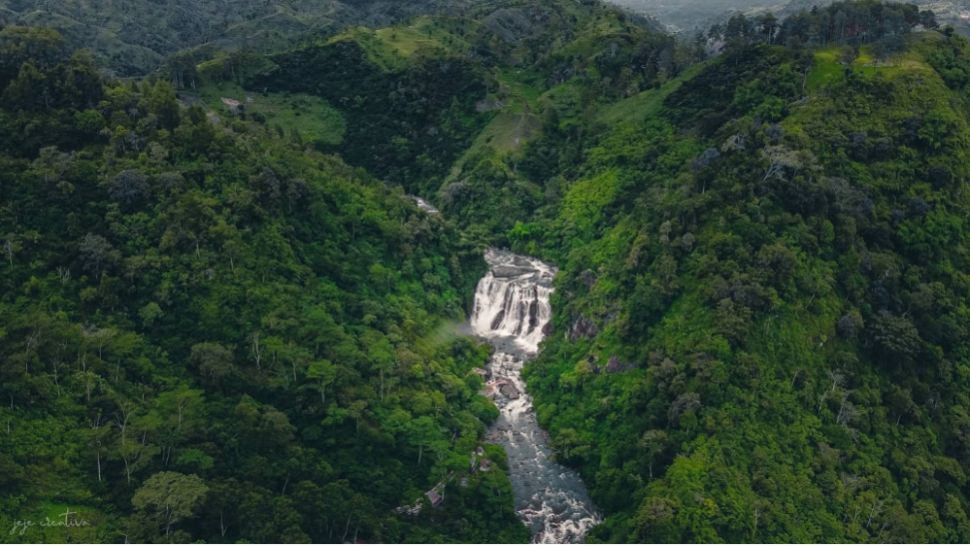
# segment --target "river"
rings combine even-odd
[[[477,286],[471,321],[472,331],[493,343],[495,350],[489,363],[486,392],[500,410],[500,416],[489,431],[489,440],[501,444],[508,454],[509,466],[517,513],[531,531],[533,543],[581,543],[589,529],[599,522],[600,518],[579,475],[575,472],[555,462],[548,435],[537,423],[532,400],[527,393],[521,374],[524,363],[536,356],[551,316],[550,296],[553,291],[552,282],[557,269],[538,260],[498,250],[488,250],[485,257],[490,269]]]

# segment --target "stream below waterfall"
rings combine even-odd
[[[600,518],[579,475],[555,462],[547,433],[538,425],[531,397],[527,393],[521,374],[524,363],[536,355],[551,317],[550,296],[556,269],[535,259],[497,250],[488,250],[485,257],[490,269],[478,284],[471,321],[474,333],[489,340],[496,347],[488,366],[486,393],[500,409],[500,416],[489,431],[488,439],[502,445],[508,454],[509,470],[518,515],[530,530],[533,543],[581,543],[589,529],[599,522]]]

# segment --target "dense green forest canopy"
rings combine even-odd
[[[549,256],[561,265],[555,330],[528,376],[542,422],[549,426],[564,459],[581,467],[595,499],[610,517],[594,533],[596,539],[618,541],[965,542],[968,538],[966,474],[970,460],[966,415],[970,311],[967,240],[968,205],[967,42],[949,32],[902,32],[933,21],[909,7],[860,2],[807,12],[771,31],[764,25],[738,18],[724,30],[727,50],[664,86],[607,107],[575,166],[560,204],[508,233],[517,249]],[[836,19],[852,31],[834,33]]]
[[[0,30],[2,106],[0,110],[0,218],[4,267],[0,305],[0,389],[3,432],[0,442],[0,518],[8,530],[13,521],[55,519],[67,509],[80,513],[90,526],[31,528],[19,540],[151,541],[520,541],[526,532],[513,515],[501,449],[486,452],[499,465],[479,473],[469,466],[494,407],[478,393],[482,381],[469,371],[484,361],[483,348],[454,332],[481,266],[479,254],[438,217],[420,212],[404,194],[331,156],[319,154],[256,124],[217,119],[198,107],[182,108],[167,82],[120,83],[101,80],[89,55],[69,52],[55,32],[15,27]],[[397,515],[392,509],[415,500],[441,480],[454,481],[445,509],[413,517]]]
[[[0,358],[0,489],[0,523],[80,511],[94,526],[26,531],[23,540],[266,541],[523,541],[529,538],[515,516],[501,449],[481,442],[495,411],[473,370],[488,351],[459,333],[487,244],[505,246],[559,265],[552,331],[526,376],[540,417],[565,463],[578,467],[606,518],[591,540],[685,542],[970,542],[970,400],[970,258],[966,241],[970,212],[970,44],[915,6],[866,0],[836,3],[786,18],[736,16],[687,44],[661,33],[652,23],[596,2],[509,0],[379,28],[355,28],[278,50],[183,51],[155,79],[121,82],[99,76],[95,60],[51,30],[13,26],[0,29]],[[414,517],[397,511],[443,482],[447,501]],[[444,214],[420,212],[407,194],[431,199]],[[486,472],[472,462],[479,446],[495,464]]]
[[[73,48],[88,48],[93,52],[100,65],[121,76],[142,76],[153,72],[167,58],[175,54],[251,49],[265,52],[314,36],[331,34],[355,25],[384,26],[421,14],[459,11],[470,6],[473,0],[411,0],[404,2],[393,0],[170,0],[163,2],[155,0],[126,0],[119,2],[98,2],[90,0],[0,0],[0,24],[50,27],[58,30]]]

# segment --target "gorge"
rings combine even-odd
[[[970,45],[943,0],[795,2],[771,16],[745,8],[768,0],[662,0],[678,28],[707,27],[705,12],[744,11],[690,39],[602,0],[455,0],[294,2],[147,0],[108,3],[0,0],[0,492],[0,530],[69,512],[92,525],[18,528],[21,543],[242,543],[513,544],[535,542],[646,543],[970,543]],[[614,0],[658,7],[660,0]]]

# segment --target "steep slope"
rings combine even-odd
[[[357,29],[248,64],[257,67],[241,82],[248,93],[303,93],[322,98],[343,114],[347,129],[339,143],[319,142],[319,149],[339,153],[347,161],[432,200],[463,227],[485,240],[511,228],[516,220],[527,220],[544,201],[544,188],[518,166],[535,170],[543,159],[528,145],[547,129],[576,137],[570,147],[576,149],[584,113],[599,103],[629,96],[667,80],[689,64],[693,54],[656,30],[653,24],[596,2],[538,2],[513,0],[480,6],[462,18],[438,17],[416,19],[407,24],[377,30]]]
[[[704,61],[700,47],[679,44],[649,23],[595,2],[506,0],[481,4],[457,17],[422,17],[384,28],[354,28],[266,56],[251,50],[189,58],[178,98],[166,85],[104,83],[83,54],[72,58],[50,32],[0,31],[0,138],[5,177],[0,195],[4,295],[0,302],[1,396],[11,399],[0,411],[0,486],[16,493],[0,501],[0,516],[37,519],[79,507],[99,525],[43,538],[103,540],[517,541],[527,536],[514,517],[501,449],[483,447],[493,471],[470,465],[494,407],[477,394],[486,351],[456,334],[487,244],[507,246],[560,267],[543,354],[524,371],[541,425],[550,431],[559,461],[579,469],[606,521],[593,532],[594,541],[968,542],[970,256],[967,249],[970,46],[950,30],[913,32],[933,19],[914,6],[848,1],[786,20],[736,18],[713,34],[726,50]],[[413,515],[413,502],[439,483],[448,497],[440,508]],[[423,215],[404,192],[433,200],[444,215]],[[166,518],[164,491],[175,486],[182,516]]]
[[[565,462],[579,465],[597,503],[609,517],[593,534],[606,541],[851,542],[965,542],[969,533],[967,474],[970,462],[966,414],[970,345],[967,161],[970,148],[966,69],[970,53],[964,39],[932,31],[901,37],[887,26],[865,29],[864,20],[880,9],[886,21],[920,22],[913,9],[858,2],[790,21],[773,39],[777,43],[820,43],[833,38],[800,34],[810,28],[831,32],[810,17],[848,17],[853,46],[790,49],[741,39],[725,53],[662,87],[600,110],[601,130],[585,150],[560,204],[510,232],[516,250],[541,255],[562,267],[553,304],[558,313],[540,359],[526,371],[541,423],[549,427]]]
[[[0,225],[3,253],[0,306],[0,489],[0,523],[21,541],[169,542],[522,541],[528,534],[515,517],[501,449],[477,453],[485,426],[498,412],[479,392],[482,380],[470,370],[486,361],[488,351],[456,333],[466,299],[484,268],[479,252],[462,244],[453,226],[418,209],[403,193],[334,158],[316,153],[257,125],[207,116],[200,107],[181,109],[167,83],[105,83],[88,55],[69,55],[51,31],[11,28],[0,31],[0,166]],[[447,489],[447,502],[431,511],[424,494],[438,484]],[[43,527],[44,517],[78,524]],[[416,503],[418,513],[394,509]]]
[[[967,539],[966,444],[962,415],[967,332],[966,177],[966,45],[950,32],[906,33],[933,20],[917,8],[856,1],[793,17],[784,24],[738,19],[720,31],[728,52],[705,63],[689,66],[697,51],[677,45],[612,10],[569,4],[513,4],[461,24],[438,22],[416,36],[402,28],[363,34],[277,57],[276,66],[313,67],[303,72],[267,73],[266,80],[317,82],[322,96],[335,87],[323,74],[334,66],[368,66],[394,81],[423,63],[468,63],[468,82],[484,77],[489,85],[456,102],[465,109],[458,119],[473,119],[435,167],[410,177],[384,172],[429,197],[438,184],[437,203],[476,239],[510,243],[514,250],[548,259],[563,268],[554,304],[556,325],[540,360],[526,372],[542,423],[550,428],[562,459],[581,468],[597,503],[609,516],[595,537],[617,541],[954,541]],[[402,145],[455,116],[438,108],[441,117],[420,121],[400,134]],[[355,52],[357,63],[312,60],[339,45]],[[356,165],[379,170],[394,162],[359,155]],[[349,90],[326,97],[338,103]]]
[[[616,74],[619,63],[591,63],[584,54],[618,50],[595,40],[616,35],[633,45],[642,27],[597,4],[503,3],[462,18],[419,18],[397,27],[374,30],[360,28],[267,58],[251,52],[216,56],[190,69],[178,97],[164,84],[103,82],[91,58],[72,51],[54,32],[11,27],[0,32],[4,171],[4,254],[8,270],[3,302],[4,418],[11,426],[3,444],[5,488],[14,492],[0,511],[5,522],[56,516],[69,507],[94,523],[81,529],[25,530],[25,539],[245,540],[520,541],[528,536],[514,516],[502,450],[486,446],[484,456],[495,464],[469,466],[494,407],[477,394],[482,382],[469,369],[484,363],[485,353],[454,332],[485,264],[443,216],[420,213],[398,186],[435,198],[442,181],[500,113],[511,115],[522,103],[494,109],[496,80],[515,85],[512,67],[525,66],[530,86],[552,87],[582,70]],[[448,500],[435,511],[414,502],[438,483]],[[166,490],[180,494],[180,517],[163,522]],[[385,184],[321,151],[334,152],[390,182]],[[224,91],[240,100],[236,115],[223,105]],[[238,511],[228,511],[229,499],[245,499]],[[497,159],[523,146],[499,147]],[[631,87],[648,79],[627,74]],[[509,217],[527,218],[528,208]]]

